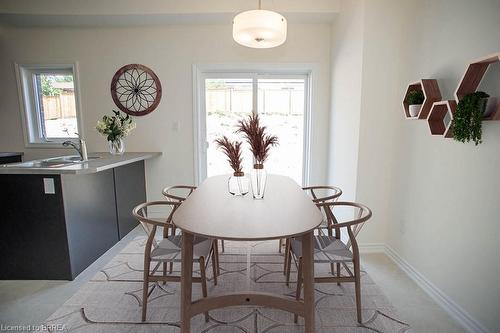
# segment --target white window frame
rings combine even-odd
[[[78,62],[67,64],[21,64],[15,63],[15,67],[18,86],[19,102],[25,143],[25,147],[30,148],[64,148],[61,143],[65,141],[75,139],[70,137],[66,138],[52,138],[49,140],[43,137],[42,133],[39,108],[36,95],[36,89],[34,83],[34,75],[42,73],[58,73],[65,74],[70,73],[73,75],[75,103],[78,132],[81,137],[84,137],[83,128],[83,120],[81,112],[79,83],[78,70]]]
[[[205,90],[204,83],[206,78],[222,78],[226,77],[235,78],[252,78],[255,86],[253,90],[256,91],[257,79],[275,75],[281,75],[292,78],[295,77],[305,78],[305,99],[303,145],[303,186],[308,186],[310,182],[311,158],[311,140],[312,118],[311,112],[313,99],[312,92],[312,86],[314,74],[317,69],[317,65],[311,64],[232,64],[227,65],[213,64],[193,64],[193,121],[194,159],[194,174],[195,184],[198,185],[206,178],[206,162],[207,142],[201,139],[206,138],[206,127]],[[253,95],[253,105],[257,105],[257,94]],[[204,157],[199,158],[203,152]]]

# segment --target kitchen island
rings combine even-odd
[[[66,162],[69,158],[48,159],[0,166],[0,199],[2,210],[0,228],[0,260],[1,264],[0,279],[39,279],[72,280],[100,256],[115,244],[137,225],[131,214],[132,207],[146,200],[145,173],[145,160],[160,156],[162,153],[126,153],[122,155],[111,155],[107,153],[90,154],[89,160],[85,162]]]

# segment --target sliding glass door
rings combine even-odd
[[[215,144],[214,140],[224,135],[234,140],[242,140],[241,136],[234,133],[236,129],[237,121],[253,113],[259,114],[262,124],[267,127],[267,132],[277,136],[279,140],[279,146],[273,148],[265,166],[269,173],[279,174],[289,176],[302,186],[307,182],[307,176],[308,127],[309,122],[308,111],[308,75],[261,74],[253,73],[206,73],[202,77],[199,94],[201,100],[200,104],[198,132],[201,143],[197,158],[200,177],[200,181],[207,177],[232,172],[225,157]],[[249,172],[253,163],[253,158],[245,142],[244,157],[245,170]]]

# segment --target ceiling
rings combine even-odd
[[[246,10],[258,8],[258,0],[110,0],[1,0],[0,5],[0,23],[18,26],[118,26],[141,25],[170,24],[199,24],[231,22],[232,17],[237,13]],[[314,23],[331,22],[340,9],[340,0],[262,0],[262,8],[279,12],[292,22]]]

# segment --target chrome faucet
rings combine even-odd
[[[77,144],[70,140],[64,142],[61,144],[65,147],[69,147],[70,146],[74,148],[78,153],[80,155],[81,161],[85,161],[89,159],[88,158],[86,143],[81,137],[78,133],[74,133],[78,136],[79,140],[79,143]]]

